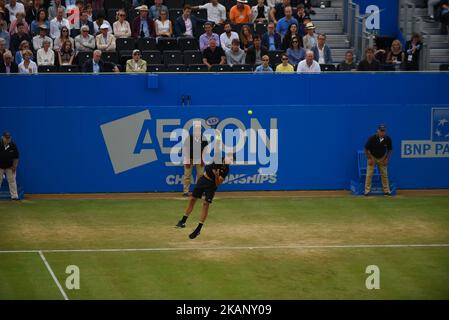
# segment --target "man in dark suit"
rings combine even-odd
[[[114,72],[120,72],[120,71],[116,65],[112,63],[106,62],[104,62],[101,58],[101,54],[102,54],[101,50],[95,50],[93,53],[93,57],[85,62],[82,67],[82,72],[87,73],[93,73]]]
[[[198,36],[199,31],[198,24],[205,21],[196,18],[191,15],[192,8],[189,4],[185,4],[183,10],[183,14],[176,19],[174,27],[176,36],[185,36],[194,37]]]
[[[261,41],[260,36],[256,35],[253,38],[253,46],[252,46],[247,50],[246,57],[246,64],[253,65],[260,65],[262,56],[267,55],[268,55],[268,49],[265,47],[261,45]]]
[[[13,59],[12,55],[10,51],[6,51],[3,55],[3,59],[0,62],[0,73],[6,74],[13,73],[18,73],[18,66],[13,60]]]
[[[267,48],[270,51],[281,50],[282,43],[280,34],[276,32],[274,23],[270,22],[267,27],[267,32],[263,34],[262,39],[262,46]]]
[[[147,5],[142,5],[142,6],[135,8],[139,10],[139,16],[134,19],[131,26],[132,32],[132,38],[142,38],[155,37],[155,33],[154,24],[153,20],[148,15],[149,11]]]

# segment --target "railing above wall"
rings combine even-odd
[[[430,60],[431,36],[425,31],[422,18],[416,16],[416,8],[415,4],[410,2],[407,0],[399,0],[399,7],[398,24],[401,32],[406,40],[408,40],[411,38],[412,34],[417,33],[421,35],[423,43],[423,48],[421,52],[420,59],[420,70],[430,70]]]
[[[345,0],[343,4],[344,32],[348,35],[350,46],[354,48],[354,53],[358,61],[362,60],[365,50],[369,46],[373,46],[374,39],[374,35],[366,31],[366,16],[360,15],[360,8],[359,4],[355,3],[350,0]]]

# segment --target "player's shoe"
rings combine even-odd
[[[195,231],[192,232],[189,236],[190,239],[194,239],[201,234],[200,233],[200,232],[195,230]]]
[[[185,192],[185,194],[184,192],[182,196],[185,197],[189,197],[189,193],[187,192]]]
[[[181,220],[177,223],[176,228],[185,228],[186,224],[185,226],[185,222],[184,224]]]
[[[391,192],[386,192],[385,191],[384,196],[390,196],[391,198],[392,194]]]

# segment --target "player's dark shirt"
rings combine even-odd
[[[0,137],[0,168],[5,169],[11,168],[13,165],[13,160],[19,158],[19,152],[17,147],[15,143],[11,142],[7,145],[4,145],[4,144]]]
[[[220,176],[224,179],[228,175],[229,171],[229,165],[227,164],[221,163],[223,164],[216,164],[215,162],[205,166],[205,171],[207,175],[209,178],[214,180],[215,178],[213,171],[214,170],[218,169],[219,171]]]
[[[376,158],[381,158],[386,154],[387,150],[390,151],[392,150],[392,141],[390,137],[386,135],[382,141],[381,142],[379,136],[376,134],[369,138],[365,146],[365,150],[366,149]]]

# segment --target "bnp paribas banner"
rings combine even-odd
[[[360,5],[360,14],[366,16],[366,27],[367,31],[377,34],[382,35],[396,36],[398,29],[398,16],[399,12],[398,7],[399,0],[354,0],[352,1]]]

